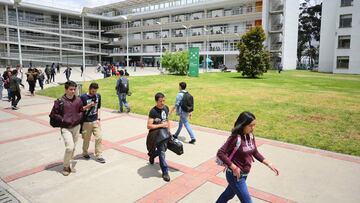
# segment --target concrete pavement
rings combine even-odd
[[[179,157],[168,150],[167,158],[170,169],[171,182],[167,183],[162,180],[159,164],[149,165],[145,142],[147,133],[146,124],[146,116],[134,114],[118,114],[109,109],[102,108],[102,121],[104,154],[107,164],[100,164],[92,160],[85,160],[80,157],[72,164],[76,165],[77,173],[65,177],[61,174],[64,145],[59,129],[50,128],[48,115],[54,99],[40,96],[31,97],[24,95],[19,104],[20,109],[16,111],[9,109],[9,103],[5,101],[0,101],[0,186],[8,191],[21,202],[166,202],[179,202],[183,203],[204,202],[214,202],[223,191],[227,185],[222,168],[216,165],[215,160],[216,151],[225,141],[229,133],[199,126],[193,126],[198,142],[194,145],[184,143],[185,153]],[[273,162],[280,170],[280,176],[276,177],[268,168],[255,161],[248,179],[249,189],[255,203],[262,202],[317,202],[322,203],[335,202],[360,203],[360,158],[265,139],[257,138],[258,149],[265,157]],[[184,141],[190,141],[185,128],[179,137]],[[78,140],[76,154],[81,154],[82,139]],[[176,130],[177,123],[172,123],[172,133]],[[230,202],[239,202],[236,197]],[[93,142],[90,149],[94,148]]]

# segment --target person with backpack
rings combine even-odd
[[[123,104],[126,108],[128,113],[130,112],[130,108],[127,102],[126,97],[127,99],[127,94],[129,94],[129,82],[128,78],[124,77],[124,71],[122,70],[120,70],[120,77],[117,81],[116,88],[114,89],[116,89],[119,101],[119,113],[123,113]]]
[[[47,66],[46,64],[46,67],[44,71],[46,75],[46,84],[49,84],[50,82],[51,69],[48,64]]]
[[[21,99],[21,93],[20,87],[21,83],[21,79],[17,77],[18,73],[18,69],[17,71],[16,69],[12,71],[9,84],[10,85],[9,88],[11,92],[11,106],[12,110],[18,110],[17,104]]]
[[[65,94],[60,98],[55,101],[50,114],[50,125],[53,127],[60,127],[61,135],[64,141],[65,147],[64,161],[63,162],[64,167],[62,173],[64,176],[68,176],[70,173],[74,173],[76,172],[75,168],[71,168],[70,161],[73,159],[76,146],[80,132],[80,124],[83,118],[83,103],[81,99],[75,95],[77,86],[76,82],[70,81],[65,82]]]
[[[160,167],[162,172],[162,177],[164,181],[168,182],[170,181],[170,177],[168,173],[168,167],[167,163],[165,159],[165,153],[167,149],[167,144],[170,138],[170,123],[168,119],[169,113],[169,109],[167,105],[165,105],[165,95],[159,92],[155,95],[155,99],[156,105],[150,110],[148,119],[147,124],[147,128],[149,129],[149,133],[147,137],[146,143],[148,151],[149,159],[150,164],[153,165],[155,157],[159,156]]]
[[[101,163],[105,163],[105,159],[102,156],[102,139],[100,121],[101,96],[97,91],[99,87],[97,83],[91,83],[89,87],[89,91],[80,97],[83,103],[84,117],[82,126],[83,148],[83,156],[86,160],[90,159],[88,152],[91,136],[93,134],[95,138],[95,156],[96,156],[95,160]]]
[[[29,90],[31,94],[31,96],[34,96],[35,87],[38,75],[38,74],[34,69],[30,68],[29,67],[27,74],[26,72],[27,80],[27,81],[29,85]]]
[[[255,138],[253,134],[256,123],[256,119],[253,113],[247,112],[242,112],[239,116],[235,123],[230,136],[222,147],[217,152],[217,163],[226,167],[226,177],[228,185],[224,192],[223,192],[215,203],[226,203],[236,195],[242,203],[251,203],[252,201],[247,187],[246,180],[251,168],[252,164],[254,161],[253,157],[268,167],[278,176],[279,172],[277,168],[263,157],[258,151],[256,145]]]
[[[176,97],[176,101],[174,107],[170,110],[170,116],[175,109],[176,111],[176,116],[177,114],[180,118],[179,124],[178,128],[176,132],[173,136],[177,139],[182,129],[183,125],[184,125],[188,132],[190,136],[191,140],[189,142],[190,144],[194,144],[196,142],[196,138],[188,120],[188,117],[190,120],[192,116],[192,112],[194,108],[194,103],[192,95],[188,92],[186,90],[187,85],[184,81],[179,83],[179,88],[180,92],[178,93]]]
[[[11,73],[11,68],[8,66],[6,69],[6,71],[4,71],[3,76],[4,83],[4,87],[7,91],[7,94],[8,102],[12,101],[11,100],[11,96],[10,83],[10,79],[12,74]]]
[[[2,101],[3,91],[5,81],[2,75],[0,73],[0,101]]]
[[[65,74],[67,81],[70,81],[70,78],[72,69],[68,66],[63,73]]]
[[[51,67],[50,74],[50,82],[55,82],[56,68],[56,66],[54,62]]]
[[[38,79],[37,77],[40,86],[42,90],[44,87],[44,82],[45,78],[44,73],[41,69],[36,69],[38,73]]]

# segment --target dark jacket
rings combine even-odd
[[[15,76],[11,76],[10,81],[10,90],[13,92],[20,92],[20,88],[19,86],[21,82],[21,78],[20,80],[15,74]]]
[[[51,113],[56,119],[57,120],[61,121],[61,127],[64,128],[71,128],[81,123],[83,116],[83,104],[80,98],[76,96],[73,97],[73,99],[68,99],[65,95],[61,97],[61,98],[64,103],[64,108],[63,117],[60,113],[60,104],[59,100],[56,100],[52,109]]]

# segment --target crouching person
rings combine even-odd
[[[77,85],[74,81],[69,81],[65,83],[65,94],[61,98],[56,100],[50,114],[50,124],[54,127],[60,127],[62,137],[64,141],[65,146],[64,163],[63,162],[64,168],[62,174],[67,177],[71,172],[76,172],[75,168],[71,168],[70,162],[73,158],[77,142],[80,132],[80,124],[82,120],[83,116],[83,104],[80,98],[75,95]]]
[[[148,130],[149,128],[149,132],[146,143],[148,151],[149,159],[150,164],[154,164],[155,157],[159,156],[159,160],[162,173],[162,177],[164,181],[168,182],[170,181],[170,177],[168,173],[168,166],[165,159],[165,153],[167,149],[167,145],[170,135],[169,128],[170,130],[170,124],[168,120],[169,108],[165,104],[165,95],[161,93],[157,93],[155,96],[156,105],[150,110],[147,125]]]

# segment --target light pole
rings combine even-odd
[[[226,63],[225,54],[226,51],[225,46],[225,42],[226,44],[225,39],[225,34],[222,30],[221,33],[222,34],[224,39],[223,44],[223,53],[224,51],[223,55],[224,53],[223,58],[223,65],[225,68],[225,61]]]
[[[162,26],[161,22],[156,22],[159,26],[160,24],[160,68],[161,72],[163,72],[162,67],[162,60],[161,62],[162,56]]]
[[[129,24],[129,17],[131,16],[123,15],[125,16],[121,16],[126,22],[126,67],[128,70],[129,62],[129,48],[128,50],[129,46],[129,33],[128,29],[129,27],[128,22]]]
[[[14,6],[16,10],[16,17],[17,29],[18,43],[19,59],[20,66],[22,67],[23,65],[22,57],[21,44],[20,36],[19,23],[18,8],[20,5],[21,0],[14,0]]]
[[[206,50],[205,48],[206,53],[206,57],[205,61],[206,65],[206,72],[208,72],[208,49],[209,37],[208,32],[209,30],[205,28],[204,27],[204,31],[205,31],[207,36],[206,45]]]
[[[191,25],[187,26],[183,25],[181,26],[184,27],[186,31],[185,35],[186,33],[186,43],[187,51],[189,49],[188,40],[188,30],[193,26]]]

